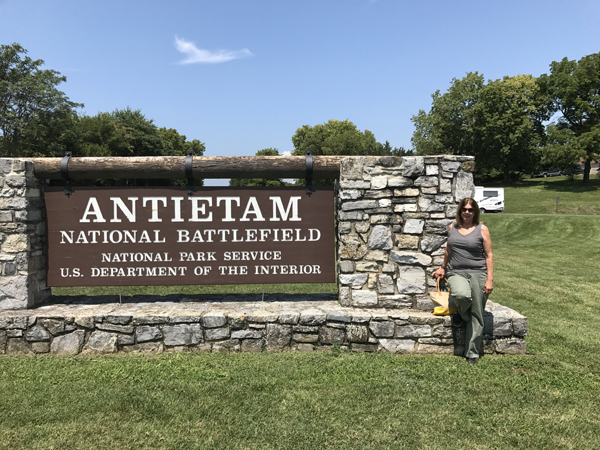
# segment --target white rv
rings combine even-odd
[[[478,203],[481,213],[492,212],[502,212],[504,209],[504,188],[486,188],[482,186],[475,186],[475,191],[474,200]]]

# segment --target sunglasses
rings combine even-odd
[[[474,208],[462,208],[462,211],[465,212],[471,213],[474,212]]]

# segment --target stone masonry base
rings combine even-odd
[[[430,312],[416,310],[360,309],[340,306],[336,295],[283,295],[271,294],[261,301],[261,296],[227,296],[219,301],[200,301],[181,296],[127,298],[120,304],[118,297],[105,298],[71,297],[55,298],[53,303],[32,309],[0,310],[0,354],[47,353],[67,355],[140,352],[185,351],[215,352],[220,351],[250,352],[271,351],[310,351],[331,349],[335,346],[357,352],[376,352],[463,355],[464,328],[452,328],[449,317],[433,316]],[[513,310],[489,301],[485,313],[484,348],[486,354],[524,354],[526,350],[527,319]]]

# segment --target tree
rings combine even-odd
[[[573,132],[567,128],[560,127],[555,123],[549,123],[546,128],[546,145],[542,148],[540,165],[544,167],[555,167],[561,169],[567,169],[572,167],[580,158],[580,153],[569,145],[573,138]]]
[[[98,157],[105,156],[122,156],[129,155],[132,151],[132,137],[131,130],[118,123],[110,113],[102,112],[94,116],[84,116],[78,117],[73,122],[71,128],[63,133],[61,140],[65,150],[70,150],[74,156]]]
[[[547,97],[547,108],[548,116],[558,114],[556,122],[557,129],[570,131],[562,137],[566,137],[564,145],[568,147],[568,152],[584,159],[584,182],[588,182],[593,159],[600,158],[600,52],[583,57],[578,61],[565,59],[559,62],[554,61],[550,65],[550,75],[544,74],[539,77],[539,84],[542,91]]]
[[[484,77],[476,72],[468,74],[462,79],[453,79],[447,93],[441,95],[438,89],[432,96],[432,104],[429,114],[421,109],[416,116],[412,116],[411,120],[416,127],[411,140],[416,153],[423,155],[446,154],[458,154],[475,155],[481,147],[480,137],[476,125],[477,121],[475,107],[479,102],[479,98],[484,82]]]
[[[541,110],[543,99],[534,78],[528,74],[491,81],[485,84],[483,75],[476,73],[468,73],[463,79],[453,79],[448,92],[441,95],[438,90],[432,95],[433,101],[429,114],[422,110],[411,119],[415,125],[415,131],[412,138],[413,148],[421,155],[448,154],[475,156],[479,175],[492,171],[498,171],[504,174],[504,179],[508,180],[511,172],[529,171],[535,163],[537,151],[543,131]]]
[[[268,186],[272,187],[285,186],[285,183],[280,179],[273,179],[256,178],[252,179],[230,179],[229,186]],[[256,156],[280,156],[279,151],[275,148],[266,148],[256,152]]]
[[[27,51],[17,43],[13,45],[0,45],[0,154],[9,157],[36,156],[52,156],[60,154],[63,149],[59,142],[63,131],[69,129],[76,116],[74,109],[84,105],[71,102],[63,92],[57,89],[58,85],[67,79],[57,71],[39,69],[44,63],[43,59],[33,60],[26,55]]]
[[[153,119],[147,119],[141,110],[133,110],[129,107],[121,110],[117,109],[110,114],[119,125],[129,130],[131,137],[131,146],[127,154],[117,155],[112,156],[164,156],[172,154],[173,146],[176,142],[172,139],[166,139],[162,138],[169,133],[159,133],[158,127],[154,123]]]
[[[383,155],[385,148],[381,143],[377,142],[373,133],[368,130],[361,132],[351,121],[347,119],[343,121],[331,120],[325,123],[313,126],[305,125],[298,129],[292,138],[294,149],[292,154],[298,156],[304,156],[307,149],[314,155],[341,155],[356,156]],[[320,180],[313,180],[313,185],[330,185],[334,184],[334,179],[324,179]],[[305,180],[297,180],[296,184],[303,185]],[[392,147],[388,144],[388,149]]]
[[[313,126],[305,125],[298,129],[292,138],[294,148],[293,155],[300,156],[304,155],[306,150],[310,150],[313,155],[362,155],[375,154],[378,150],[378,144],[373,133],[367,130],[364,133],[357,129],[353,123],[346,119],[345,121],[331,120],[323,124]]]
[[[477,127],[481,137],[481,147],[478,152],[480,160],[484,161],[490,168],[495,168],[503,173],[505,182],[508,180],[511,172],[531,172],[535,167],[538,161],[538,150],[545,134],[542,122],[544,100],[541,94],[535,78],[530,75],[518,75],[513,77],[505,77],[501,80],[490,81],[481,90],[479,103],[476,107]]]

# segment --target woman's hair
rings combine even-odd
[[[461,212],[463,207],[468,204],[471,204],[474,210],[473,213],[473,224],[478,226],[479,222],[480,211],[477,202],[472,198],[463,198],[457,207],[456,216],[456,222],[459,226],[463,226],[463,222]]]

